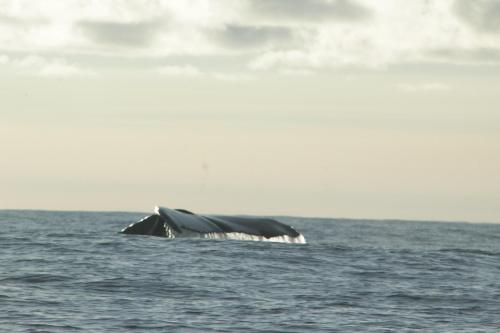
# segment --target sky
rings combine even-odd
[[[62,1],[0,0],[0,209],[150,211],[156,204],[204,213],[493,222],[500,222],[500,1],[496,0],[210,0],[149,1],[133,0],[70,0]]]

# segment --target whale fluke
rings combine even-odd
[[[251,217],[241,216],[207,215],[199,215],[183,209],[171,209],[163,207],[156,207],[155,214],[148,216],[143,219],[124,228],[121,232],[127,234],[132,234],[147,235],[171,238],[180,237],[224,238],[288,242],[299,243],[305,243],[305,238],[292,227],[270,218]]]

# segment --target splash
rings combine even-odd
[[[212,239],[230,239],[234,240],[255,241],[274,242],[285,243],[306,244],[306,240],[302,234],[296,237],[291,237],[286,235],[267,238],[263,236],[252,235],[243,233],[233,232],[227,233],[209,233],[199,235],[203,238]]]
[[[305,237],[301,234],[296,237],[291,237],[287,235],[271,237],[267,238],[263,236],[252,235],[244,233],[235,232],[221,233],[216,232],[210,233],[184,232],[180,235],[176,233],[171,229],[167,227],[166,230],[166,237],[171,239],[176,238],[192,238],[215,239],[224,240],[228,239],[231,240],[254,241],[272,242],[281,243],[303,244],[307,244]]]

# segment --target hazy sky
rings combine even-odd
[[[277,214],[311,216],[453,220],[500,222],[500,1],[494,0],[357,0],[212,0],[146,1],[68,0],[62,1],[0,0],[0,208],[150,211],[155,204],[207,213]]]

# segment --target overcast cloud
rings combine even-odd
[[[266,47],[271,48],[285,45],[291,42],[293,38],[293,31],[290,29],[282,27],[254,26],[249,26],[230,24],[214,32],[214,36],[217,41],[221,42],[223,46],[230,48],[234,48],[238,49],[245,48]]]
[[[460,17],[474,28],[482,32],[493,33],[500,33],[500,1],[494,0],[457,0],[455,4],[455,9],[459,17]]]
[[[353,1],[347,0],[290,0],[249,0],[250,4],[251,10],[260,15],[274,20],[285,19],[292,22],[296,21],[317,22],[332,21],[330,22],[341,21],[354,21],[366,19],[370,16],[371,10]]]
[[[164,23],[159,20],[150,20],[152,21],[132,22],[95,21],[85,21],[79,22],[79,25],[93,42],[97,43],[122,46],[139,47],[149,46],[154,40],[155,36],[160,32],[160,29],[164,28]]]
[[[407,2],[402,6],[399,0],[370,1],[366,0],[190,0],[175,2],[166,1],[118,0],[114,1],[84,2],[74,0],[37,2],[25,0],[0,2],[0,55],[6,55],[12,60],[0,66],[9,66],[30,55],[44,56],[48,54],[60,62],[80,54],[111,57],[138,58],[143,62],[149,59],[162,59],[165,66],[169,66],[169,56],[188,56],[219,58],[237,55],[241,62],[239,67],[248,71],[305,72],[309,73],[326,68],[333,69],[345,66],[351,66],[371,70],[409,63],[500,64],[500,2],[493,0],[451,0],[433,1],[419,0]],[[197,62],[185,65],[201,67]],[[157,60],[150,68],[158,66]]]

